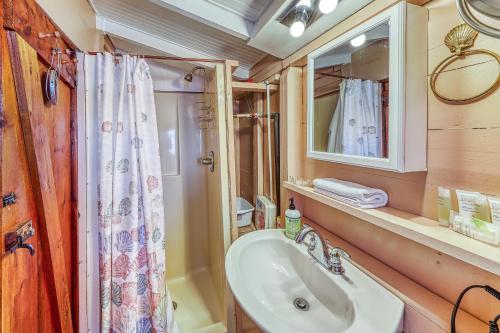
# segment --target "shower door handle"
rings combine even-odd
[[[211,151],[210,152],[208,157],[201,158],[201,164],[204,165],[210,166],[210,170],[213,174],[215,168],[214,153],[215,152]]]

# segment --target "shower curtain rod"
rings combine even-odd
[[[346,76],[334,74],[318,72],[316,73],[323,76],[325,76],[338,78],[349,79],[358,79],[365,80],[363,79],[358,77],[352,76]]]
[[[190,58],[175,57],[165,56],[145,55],[141,54],[128,54],[131,56],[135,56],[147,59],[168,60],[175,61],[198,62],[219,63],[223,63],[227,62],[224,60],[216,59],[212,59]],[[87,51],[89,52],[85,52],[89,55],[94,55],[101,54],[104,52],[91,51]],[[117,53],[110,53],[114,56],[117,57],[121,57],[127,54]]]

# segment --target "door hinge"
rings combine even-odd
[[[11,192],[3,196],[2,197],[3,207],[5,207],[16,204],[16,196],[14,192]]]

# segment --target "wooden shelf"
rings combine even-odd
[[[233,92],[266,92],[266,86],[264,83],[242,82],[233,81],[232,84]],[[269,87],[271,92],[279,91],[277,90],[279,89],[278,85],[270,84]]]
[[[354,207],[316,192],[310,187],[299,186],[285,181],[282,185],[289,190],[348,214],[426,246],[463,261],[477,267],[495,274],[500,275],[500,247],[496,247],[473,239],[455,232],[449,229],[439,226],[436,221],[388,207],[376,209],[363,209]]]

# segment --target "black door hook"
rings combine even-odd
[[[33,256],[35,255],[35,251],[34,247],[30,244],[28,244],[24,243],[23,238],[22,236],[18,236],[17,239],[18,244],[18,248],[23,248],[28,250],[31,256]]]
[[[34,247],[30,244],[24,243],[24,241],[23,236],[11,237],[16,235],[13,234],[15,233],[10,233],[10,236],[8,233],[6,236],[6,240],[11,239],[11,241],[6,244],[6,252],[15,253],[18,248],[27,249],[32,257],[35,255],[35,251]]]
[[[15,253],[18,248],[27,249],[32,257],[36,254],[33,245],[25,243],[29,238],[33,236],[35,232],[31,221],[28,221],[14,232],[12,232],[5,234],[5,252]]]

